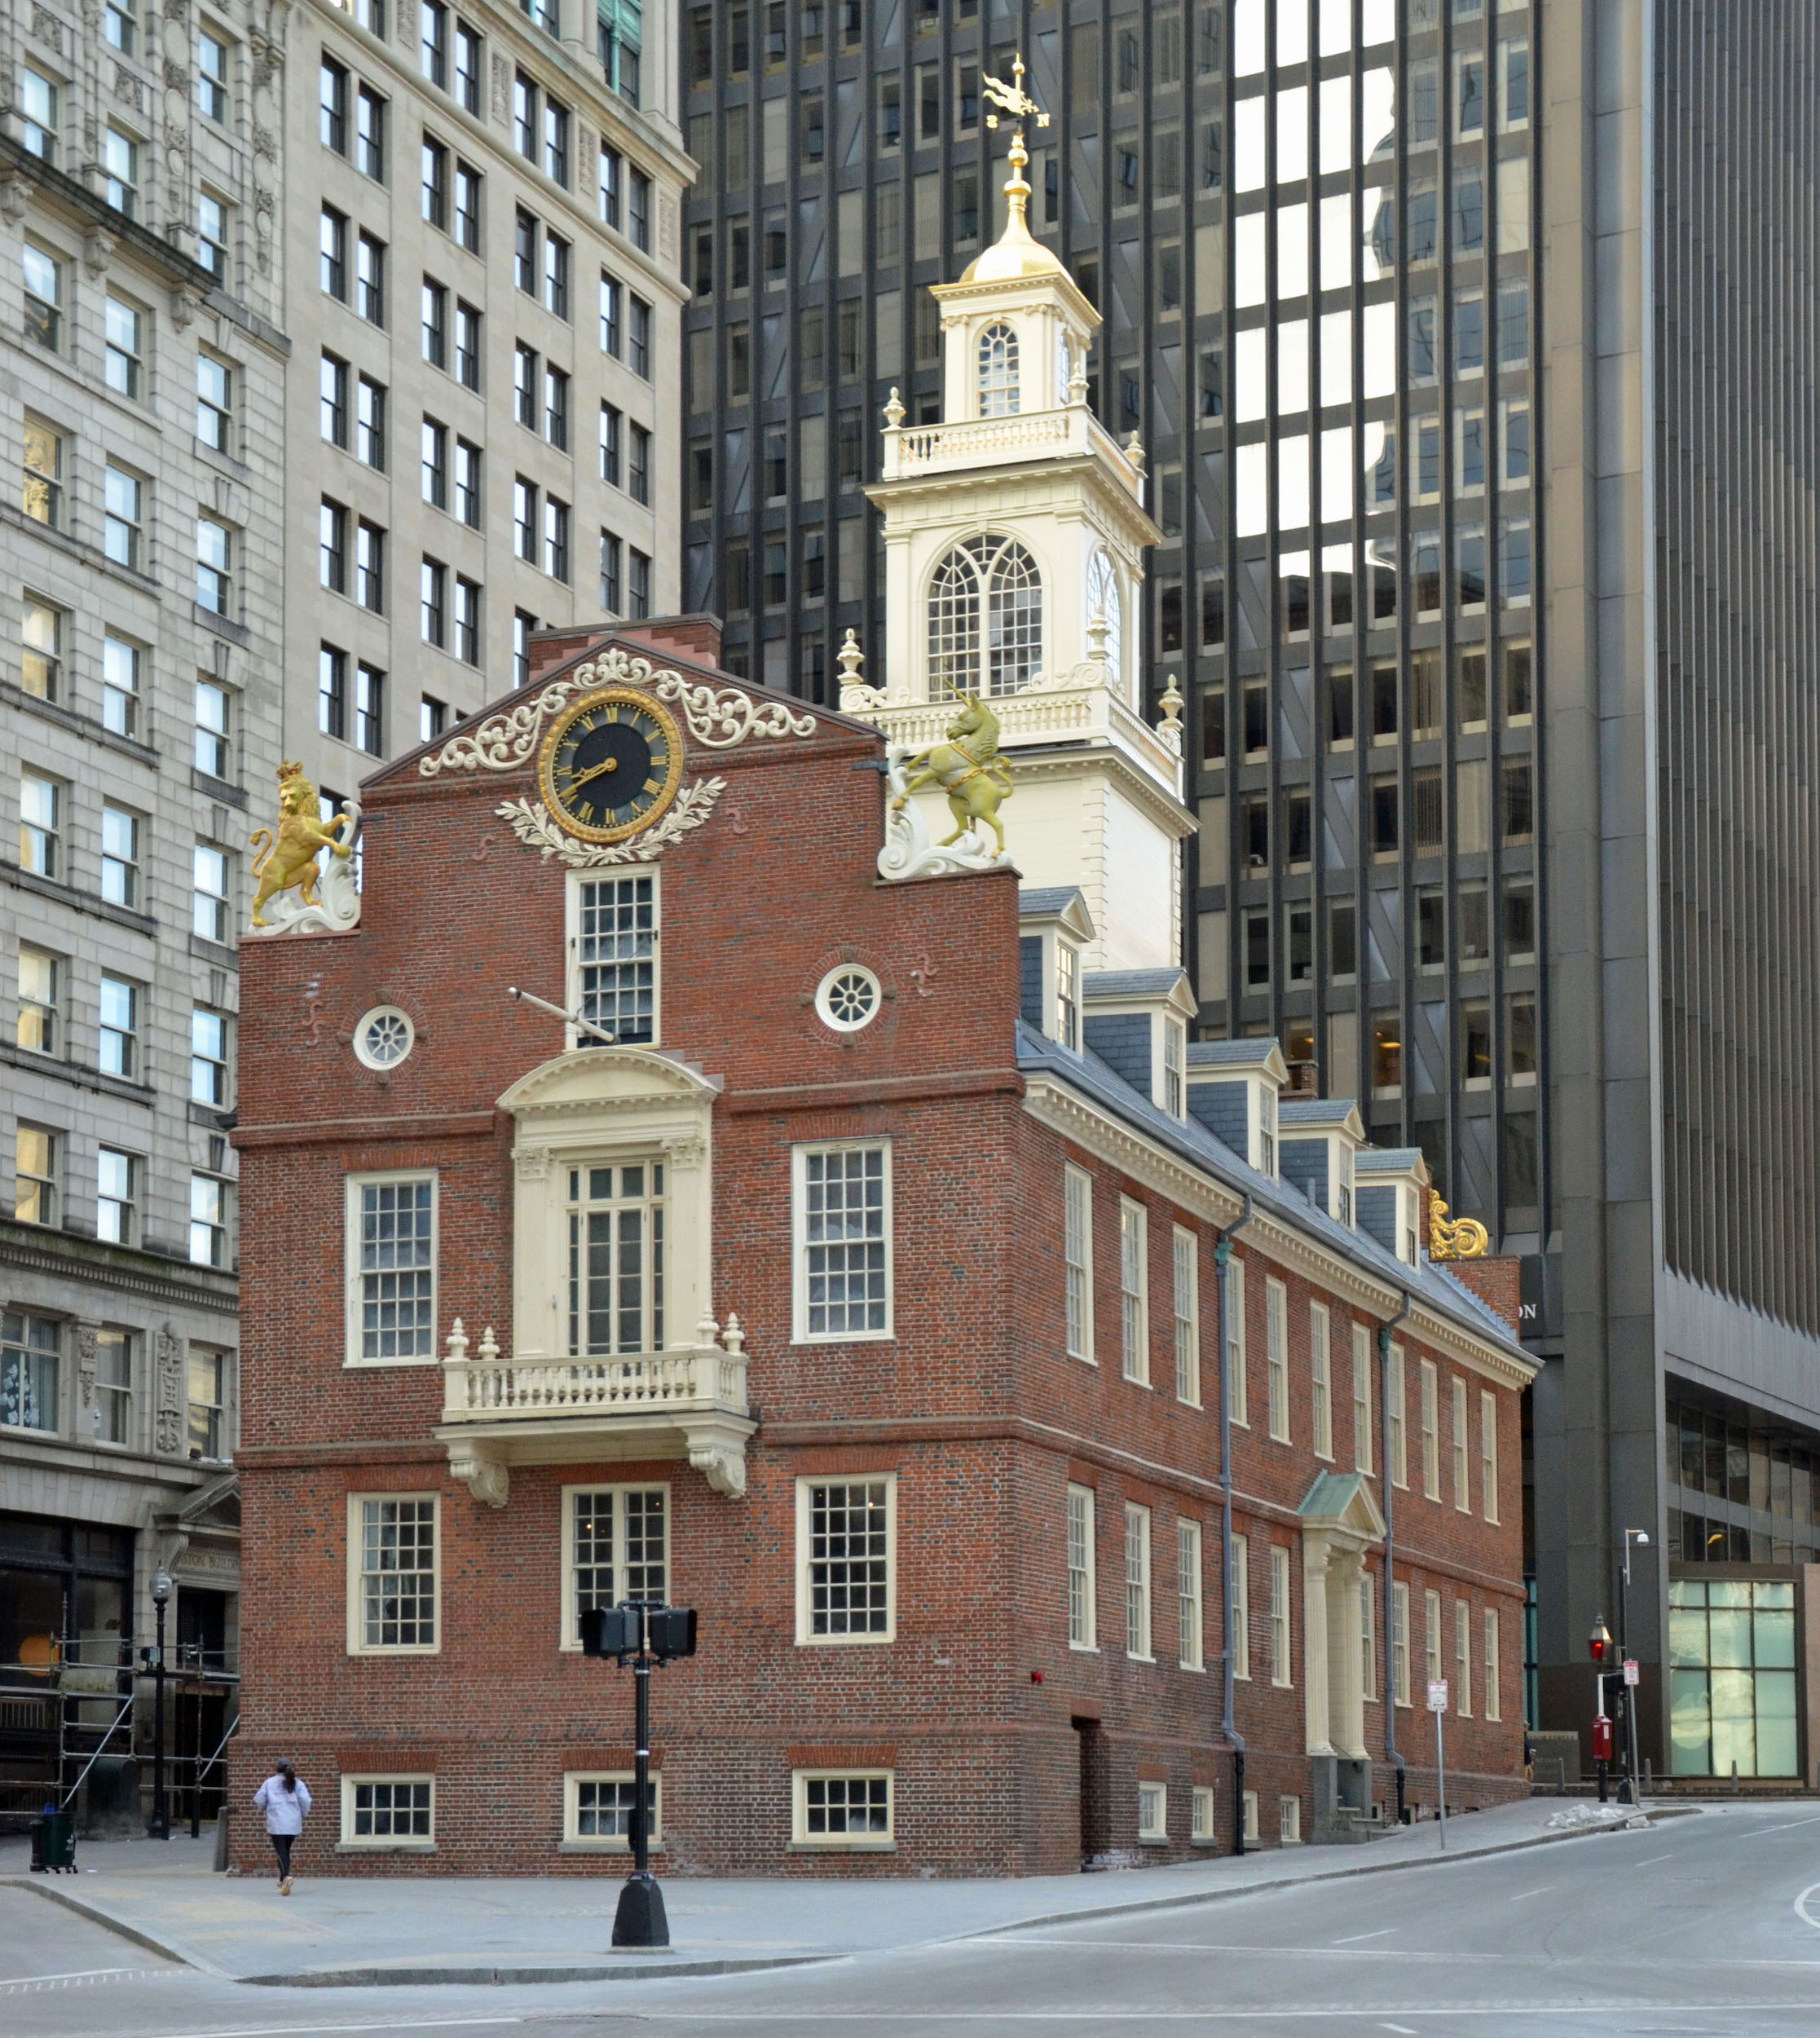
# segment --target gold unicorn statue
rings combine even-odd
[[[318,818],[316,790],[302,774],[301,763],[286,761],[278,770],[280,816],[276,832],[262,827],[253,834],[253,874],[258,881],[251,916],[253,928],[269,927],[261,909],[276,895],[295,888],[305,906],[314,907],[321,904],[315,890],[317,854],[325,847],[340,859],[351,855],[355,818],[344,810],[326,826]]]
[[[993,830],[1000,856],[1006,853],[1005,835],[997,809],[1013,790],[1011,770],[998,748],[1000,726],[998,718],[977,695],[953,689],[960,704],[946,731],[947,739],[906,759],[904,789],[892,801],[893,810],[902,809],[909,796],[923,785],[938,784],[945,793],[957,828],[942,842],[944,847],[957,843],[979,821]]]

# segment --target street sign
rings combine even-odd
[[[1448,1684],[1446,1679],[1429,1680],[1427,1686],[1427,1709],[1439,1714],[1445,1712],[1448,1706]]]
[[[1640,1671],[1638,1661],[1635,1659],[1626,1659],[1623,1665],[1623,1682],[1626,1687],[1637,1687],[1640,1681]]]

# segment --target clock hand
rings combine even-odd
[[[619,760],[609,757],[605,762],[570,780],[567,789],[571,794],[583,786],[606,773],[615,770],[619,768]]]

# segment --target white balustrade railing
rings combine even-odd
[[[1143,472],[1082,404],[1054,410],[935,425],[888,427],[884,433],[884,479],[902,479],[982,464],[1002,457],[1018,458],[1064,452],[1083,455],[1092,452],[1108,457],[1127,490],[1142,501]]]
[[[707,1344],[652,1353],[565,1359],[540,1356],[517,1359],[499,1352],[489,1332],[475,1357],[468,1357],[465,1338],[452,1333],[444,1366],[444,1423],[574,1417],[597,1417],[720,1410],[743,1415],[747,1412],[747,1359],[743,1352]]]

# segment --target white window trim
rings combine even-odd
[[[1068,1356],[1090,1365],[1096,1365],[1094,1346],[1093,1176],[1086,1171],[1071,1164],[1064,1164],[1064,1343],[1067,1339],[1067,1283],[1072,1269],[1067,1255],[1068,1201],[1077,1191],[1082,1221],[1082,1288],[1080,1348],[1068,1345]]]
[[[1481,1480],[1483,1520],[1494,1525],[1500,1524],[1499,1492],[1498,1403],[1495,1392],[1482,1389],[1480,1396],[1481,1413]]]
[[[1247,1841],[1258,1841],[1261,1837],[1259,1821],[1259,1798],[1257,1791],[1248,1789],[1242,1793],[1243,1834]]]
[[[1454,1604],[1455,1713],[1459,1718],[1472,1718],[1472,1608],[1470,1600],[1456,1599]]]
[[[1455,1508],[1458,1512],[1470,1513],[1472,1508],[1467,1383],[1464,1377],[1455,1374],[1451,1379],[1451,1393],[1452,1431],[1451,1440]]]
[[[1178,1401],[1186,1406],[1201,1407],[1198,1269],[1198,1239],[1195,1232],[1177,1224],[1172,1229],[1174,1286],[1173,1309],[1176,1348],[1176,1391]]]
[[[1139,1777],[1138,1783],[1137,1839],[1145,1844],[1166,1844],[1168,1838],[1168,1787],[1164,1780]],[[1144,1818],[1144,1806],[1151,1793],[1155,1794],[1151,1799],[1158,1815],[1155,1820],[1147,1825]]]
[[[1299,1846],[1302,1842],[1301,1822],[1301,1801],[1299,1797],[1285,1794],[1279,1798],[1280,1844],[1283,1846]]]
[[[894,1312],[894,1216],[892,1140],[888,1137],[809,1142],[792,1147],[791,1202],[793,1343],[820,1345],[888,1341],[896,1337]],[[875,1149],[883,1152],[883,1225],[884,1252],[885,1322],[882,1329],[811,1334],[807,1326],[809,1304],[807,1216],[807,1165],[809,1156]]]
[[[659,1048],[663,1042],[662,1019],[663,1004],[662,879],[659,867],[654,862],[615,871],[599,868],[568,872],[565,901],[566,1012],[578,1012],[581,1010],[581,964],[579,958],[580,891],[584,884],[606,880],[615,877],[649,876],[652,882],[652,1038],[647,1042],[631,1043],[650,1049]],[[564,1048],[571,1051],[593,1039],[571,1025],[565,1028]]]
[[[1121,1195],[1119,1226],[1122,1377],[1133,1384],[1150,1386],[1149,1326],[1148,1288],[1148,1209],[1131,1197]],[[1135,1235],[1135,1286],[1127,1286],[1127,1237]],[[1127,1304],[1135,1303],[1136,1330],[1135,1339],[1126,1321]]]
[[[361,1771],[341,1777],[341,1825],[338,1849],[361,1852],[425,1853],[436,1851],[438,1811],[436,1777],[434,1772]],[[430,1833],[428,1837],[355,1837],[355,1788],[360,1784],[374,1784],[427,1783],[430,1786]]]
[[[634,1770],[588,1770],[566,1771],[563,1779],[562,1848],[590,1853],[630,1854],[629,1836],[583,1836],[579,1831],[579,1787],[585,1783],[632,1784],[637,1780]],[[663,1847],[662,1771],[653,1767],[648,1775],[652,1801],[652,1824],[647,1837],[650,1849],[659,1851]]]
[[[1245,1261],[1235,1256],[1229,1261],[1227,1270],[1229,1334],[1227,1367],[1230,1423],[1236,1427],[1249,1428]]]
[[[797,1769],[792,1771],[792,1848],[843,1852],[888,1851],[896,1850],[896,1796],[895,1771],[887,1768],[826,1767]],[[811,1780],[838,1778],[880,1779],[887,1780],[888,1829],[885,1834],[809,1834],[807,1825],[807,1786]]]
[[[1424,1601],[1425,1622],[1425,1669],[1428,1682],[1437,1681],[1443,1674],[1444,1659],[1442,1627],[1442,1597],[1438,1589],[1425,1589]]]
[[[624,1511],[616,1497],[629,1492],[661,1491],[664,1497],[664,1568],[667,1599],[673,1599],[673,1501],[669,1482],[659,1480],[616,1482],[581,1482],[561,1488],[561,1623],[558,1648],[564,1653],[580,1654],[582,1644],[579,1635],[574,1498],[579,1494],[610,1493],[615,1496],[614,1562],[616,1604],[624,1576]],[[618,1772],[576,1772],[593,1778]]]
[[[1179,1631],[1179,1666],[1192,1673],[1205,1673],[1203,1539],[1200,1524],[1184,1518],[1177,1518],[1177,1551]],[[1185,1573],[1192,1585],[1192,1599],[1182,1588]],[[1192,1605],[1192,1626],[1181,1618]]]
[[[1435,1361],[1424,1358],[1419,1361],[1421,1471],[1425,1497],[1439,1505],[1441,1501],[1439,1458],[1439,1369]]]
[[[1484,1696],[1483,1717],[1487,1722],[1496,1723],[1501,1721],[1501,1696],[1500,1687],[1501,1665],[1501,1637],[1499,1612],[1496,1607],[1486,1607],[1482,1616],[1483,1658],[1482,1680]]]
[[[1389,1353],[1388,1387],[1385,1418],[1391,1484],[1399,1490],[1408,1490],[1407,1419],[1406,1373],[1404,1348],[1393,1343]]]
[[[350,1492],[346,1497],[346,1589],[347,1654],[363,1656],[425,1656],[441,1654],[443,1626],[440,1599],[443,1547],[439,1493],[418,1490]],[[370,1644],[364,1640],[361,1590],[363,1503],[368,1502],[432,1502],[434,1626],[435,1639],[432,1643]]]
[[[1267,1277],[1267,1369],[1268,1435],[1272,1441],[1285,1444],[1291,1442],[1289,1397],[1286,1283],[1272,1277]]]
[[[1098,1653],[1096,1589],[1096,1496],[1094,1489],[1070,1483],[1067,1489],[1067,1500],[1071,1503],[1077,1498],[1084,1502],[1086,1554],[1084,1612],[1085,1640],[1076,1639],[1073,1634],[1072,1603],[1066,1606],[1070,1648],[1077,1652]],[[1067,1563],[1066,1539],[1072,1537],[1072,1517],[1064,1511],[1064,1590],[1072,1590],[1073,1568]]]
[[[842,1648],[887,1645],[895,1642],[897,1564],[896,1507],[898,1474],[895,1471],[838,1470],[798,1476],[795,1484],[795,1548],[796,1643],[799,1647]],[[817,1486],[880,1482],[885,1484],[886,1537],[886,1626],[884,1632],[818,1635],[813,1633],[810,1585],[811,1489]],[[845,1774],[834,1770],[809,1773]]]
[[[1365,1703],[1374,1703],[1377,1701],[1377,1596],[1382,1582],[1377,1575],[1366,1569],[1361,1573],[1360,1586],[1361,1696]]]
[[[1128,1660],[1153,1662],[1153,1563],[1152,1510],[1137,1502],[1125,1503],[1126,1535],[1122,1568],[1126,1638],[1125,1653]],[[1133,1649],[1130,1614],[1134,1586],[1139,1590],[1141,1633],[1138,1639],[1142,1646]],[[1134,1552],[1138,1559],[1139,1578],[1132,1577]]]
[[[440,1186],[438,1170],[421,1168],[351,1174],[345,1176],[345,1334],[344,1370],[389,1370],[438,1365],[441,1362],[439,1262],[440,1239]],[[430,1260],[431,1290],[431,1350],[425,1357],[366,1359],[361,1353],[363,1304],[361,1265],[362,1193],[365,1187],[426,1181],[431,1187]]]
[[[1216,1810],[1214,1788],[1211,1785],[1195,1784],[1191,1789],[1191,1842],[1207,1844],[1214,1840]]]
[[[1411,1630],[1412,1612],[1408,1586],[1406,1581],[1395,1581],[1392,1585],[1393,1633],[1390,1639],[1393,1703],[1399,1708],[1411,1708],[1412,1636]]]
[[[1271,1683],[1276,1688],[1293,1688],[1293,1608],[1289,1552],[1285,1546],[1273,1542],[1270,1546],[1271,1644]],[[1280,1622],[1281,1641],[1280,1660],[1277,1645]]]
[[[1355,1469],[1369,1476],[1376,1476],[1378,1469],[1374,1460],[1373,1425],[1372,1332],[1368,1326],[1354,1322],[1353,1333]],[[1359,1417],[1362,1408],[1364,1417],[1362,1427]]]
[[[1236,1533],[1232,1538],[1232,1551],[1231,1630],[1231,1643],[1234,1664],[1234,1677],[1236,1681],[1250,1681],[1249,1567],[1249,1537]]]
[[[1324,1304],[1311,1301],[1309,1310],[1309,1323],[1312,1441],[1315,1458],[1331,1462],[1333,1458],[1333,1438],[1330,1312]]]

